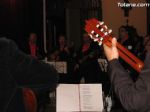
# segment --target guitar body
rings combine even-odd
[[[92,19],[91,19],[87,21],[86,20],[86,24],[85,29],[87,33],[88,33],[91,38],[92,39],[97,42],[98,42],[99,45],[105,44],[110,47],[111,47],[111,42],[113,37],[110,36],[112,35],[110,35],[112,31],[113,30],[109,30],[105,24],[104,26],[104,22],[101,22],[94,18]],[[138,72],[140,72],[144,65],[144,63],[139,59],[135,56],[128,50],[123,46],[119,43],[117,41],[117,46],[119,54],[120,57],[126,62],[134,69]]]
[[[34,93],[31,89],[27,88],[23,88],[22,90],[23,94],[23,98],[25,106],[26,112],[37,112],[37,102],[36,97]]]

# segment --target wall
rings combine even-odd
[[[80,47],[81,43],[81,33],[80,29],[81,31],[80,26],[80,5],[79,7],[80,0],[74,0],[70,1],[70,2],[67,8],[66,9],[66,25],[67,37],[69,42],[73,42],[75,45],[76,49],[78,49]]]
[[[124,0],[102,0],[103,14],[103,20],[104,20],[106,25],[108,25],[108,27],[112,29],[115,36],[118,36],[118,28],[122,25],[126,25],[126,18],[124,16],[124,12],[119,6],[118,8],[118,3],[116,2],[121,2]],[[133,26],[138,29],[137,30],[139,34],[139,35],[143,36],[146,35],[147,29],[147,16],[146,9],[147,11],[146,7],[143,8],[132,8],[132,9],[129,13],[129,25],[133,25]],[[145,0],[128,0],[131,2],[145,2]]]

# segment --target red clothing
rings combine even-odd
[[[90,44],[84,44],[82,48],[82,52],[85,52],[89,49],[90,45]]]
[[[36,44],[33,44],[29,42],[30,50],[31,56],[36,57],[36,54],[37,48]]]

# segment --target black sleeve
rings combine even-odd
[[[146,70],[142,70],[141,74],[140,74],[138,79],[135,84],[131,79],[129,75],[121,65],[117,59],[115,59],[111,61],[110,60],[108,69],[109,71],[111,83],[114,89],[115,93],[119,99],[124,108],[128,111],[133,112],[143,112],[147,111],[150,106],[150,99],[149,101],[150,95],[150,89],[148,89],[148,83],[150,83],[150,75],[149,78],[149,81],[145,81],[148,80],[148,78],[145,78],[146,76],[147,75],[143,72]]]
[[[58,80],[58,75],[55,69],[51,66],[43,62],[41,62],[29,56],[28,56],[19,50],[15,43],[13,41],[9,41],[9,54],[8,65],[10,74],[12,74],[12,76],[16,82],[17,85],[21,87],[28,87],[36,89],[43,89],[54,90],[56,88]]]

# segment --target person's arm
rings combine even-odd
[[[126,70],[122,67],[118,60],[119,55],[115,44],[116,40],[113,40],[113,44],[112,48],[107,48],[109,47],[104,46],[105,53],[107,58],[109,61],[109,67],[108,67],[111,83],[115,92],[115,93],[119,99],[122,105],[127,111],[136,112],[143,112],[147,110],[150,106],[150,102],[149,99],[150,95],[148,91],[148,86],[146,81],[145,80],[145,75],[143,75],[143,71],[141,74],[135,84],[130,77]]]
[[[129,75],[121,65],[117,59],[115,59],[109,62],[109,71],[111,83],[114,89],[115,93],[119,99],[121,103],[123,106],[127,111],[142,112],[146,109],[149,108],[150,101],[149,100],[150,95],[148,91],[146,83],[142,75],[139,76],[138,80],[134,84]]]
[[[15,43],[13,41],[9,40],[8,44],[9,48],[9,53],[8,66],[10,74],[12,74],[12,76],[16,82],[16,84],[20,87],[27,87],[37,89],[47,89],[52,91],[53,90],[56,88],[58,80],[58,75],[55,69],[51,66],[43,62],[41,62],[29,56],[28,56],[19,50]]]

